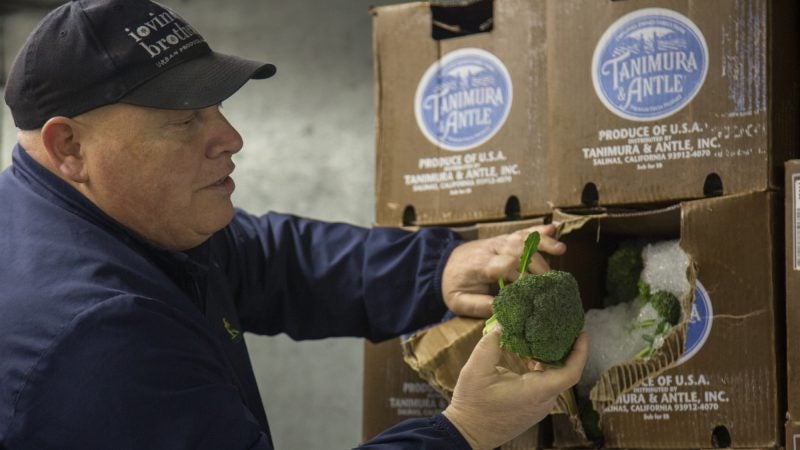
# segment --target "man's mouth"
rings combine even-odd
[[[217,190],[215,189],[223,189],[228,193],[232,193],[235,188],[235,185],[233,180],[229,175],[225,175],[217,180],[211,184],[206,187]]]

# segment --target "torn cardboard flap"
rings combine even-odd
[[[436,390],[449,400],[452,396],[459,373],[481,336],[484,320],[456,317],[442,324],[424,330],[414,334],[402,343],[403,347],[404,361]]]
[[[601,423],[603,418],[603,411],[610,406],[623,394],[640,385],[643,380],[659,374],[677,360],[682,355],[685,339],[686,322],[689,321],[685,314],[682,323],[674,327],[667,336],[663,345],[650,357],[646,359],[634,359],[612,367],[603,374],[589,394],[595,410],[599,412]],[[683,299],[684,311],[688,310],[689,299]]]
[[[415,334],[403,341],[404,358],[408,365],[414,370],[435,389],[447,398],[451,398],[460,372],[476,345],[483,335],[485,320],[461,317],[456,317],[437,326],[422,331]],[[498,366],[520,374],[527,372],[527,361],[522,359],[511,353],[504,352]]]

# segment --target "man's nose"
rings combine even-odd
[[[218,108],[215,106],[211,116],[210,123],[212,136],[210,144],[208,148],[208,157],[212,158],[225,153],[235,154],[241,150],[243,146],[243,139],[239,132],[231,125]]]

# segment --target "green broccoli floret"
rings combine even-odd
[[[530,358],[549,364],[558,365],[569,353],[574,342],[584,325],[584,313],[576,280],[569,272],[552,270],[542,274],[523,276],[515,282],[505,286],[494,299],[492,308],[497,320],[503,327],[501,338],[502,347],[523,357]]]
[[[606,291],[607,295],[604,301],[604,306],[611,306],[626,302],[636,298],[639,291],[638,281],[643,268],[642,249],[643,247],[640,241],[631,240],[621,242],[617,250],[609,256],[606,277]]]
[[[574,342],[584,325],[584,313],[577,283],[574,277],[569,273],[560,271],[551,271],[538,275],[529,275],[526,269],[531,257],[537,250],[540,239],[539,232],[532,232],[526,239],[517,270],[521,276],[514,282],[506,286],[502,279],[497,281],[501,288],[492,305],[493,314],[485,323],[484,334],[488,333],[498,321],[503,327],[500,346],[525,358],[531,358],[550,365],[560,365],[562,360],[569,353]]]
[[[642,280],[639,281],[639,300],[641,307],[640,311],[645,311],[645,308],[649,306],[657,314],[657,318],[652,318],[640,319],[632,325],[632,329],[652,329],[651,333],[641,336],[647,342],[647,346],[636,355],[640,358],[647,358],[651,356],[655,350],[660,346],[663,339],[671,327],[677,325],[681,318],[682,310],[680,303],[676,296],[667,291],[660,291],[652,292],[651,286]]]
[[[671,326],[677,325],[681,317],[681,306],[679,300],[672,293],[665,291],[657,291],[648,298],[653,307],[663,319],[667,321]]]

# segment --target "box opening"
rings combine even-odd
[[[553,259],[552,264],[556,268],[569,271],[577,276],[585,309],[602,307],[606,289],[605,280],[609,257],[619,246],[623,242],[637,240],[644,242],[653,242],[671,240],[680,238],[680,208],[678,204],[655,210],[632,211],[628,210],[607,210],[602,218],[597,217],[599,209],[589,209],[561,211],[563,215],[573,221],[582,216],[590,219],[578,228],[566,231],[561,238],[572,250],[563,256]],[[588,266],[597,270],[580,270],[587,266],[587,258],[591,262]]]
[[[711,440],[713,448],[730,448],[732,442],[730,434],[728,429],[724,426],[720,425],[721,426],[716,426],[712,432]]]
[[[521,219],[521,209],[519,199],[515,196],[511,195],[507,200],[505,207],[505,212],[506,220],[517,220]]]
[[[718,174],[714,173],[710,173],[706,178],[704,183],[703,190],[705,197],[715,197],[722,196],[724,192],[722,180]]]
[[[494,0],[437,0],[430,3],[432,15],[432,36],[435,41],[491,31],[493,27],[493,6]]]
[[[680,204],[652,210],[609,210],[601,208],[588,208],[568,211],[558,210],[553,221],[560,224],[560,237],[570,249],[566,254],[553,260],[551,266],[572,273],[578,281],[585,310],[605,310],[620,302],[609,303],[609,299],[625,297],[623,302],[635,304],[641,291],[638,283],[632,286],[633,293],[609,292],[606,277],[609,270],[610,256],[626,245],[635,242],[640,253],[648,244],[658,245],[681,238]],[[591,377],[585,381],[592,383],[574,391],[574,403],[563,410],[581,434],[586,445],[602,445],[604,440],[602,411],[627,392],[636,387],[647,378],[664,370],[681,356],[684,345],[685,327],[688,320],[691,298],[691,288],[680,300],[682,313],[678,323],[659,333],[663,343],[650,348],[646,354],[641,352],[635,357],[623,359],[603,370],[595,382]],[[694,274],[687,270],[686,280],[692,287]],[[691,255],[684,250],[691,266]],[[586,386],[593,386],[590,393],[586,391]]]
[[[585,184],[581,194],[581,204],[586,207],[596,207],[599,203],[599,193],[597,188],[595,184],[590,182],[590,183]]]
[[[414,226],[416,223],[416,215],[415,208],[411,205],[407,205],[403,211],[402,220],[402,226]]]

